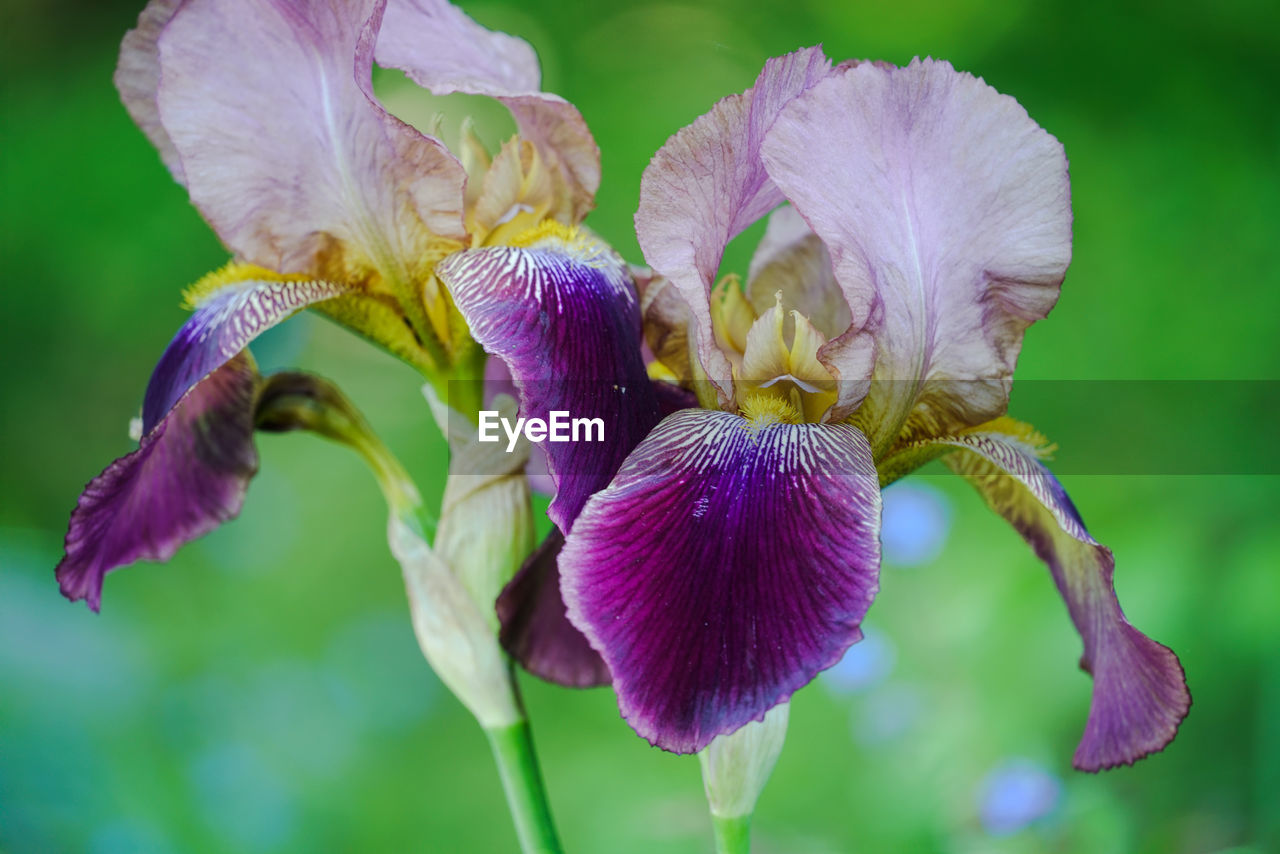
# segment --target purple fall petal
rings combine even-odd
[[[1033,449],[1005,431],[981,428],[973,432],[936,441],[964,449],[944,457],[949,466],[967,477],[991,507],[1013,525],[1049,567],[1085,646],[1080,666],[1093,676],[1094,684],[1089,718],[1072,763],[1080,770],[1093,771],[1129,764],[1168,745],[1191,706],[1182,666],[1173,651],[1149,638],[1128,623],[1115,595],[1113,582],[1114,558],[1110,550],[1093,540],[1061,484],[1039,460]]]
[[[568,619],[560,588],[558,560],[565,539],[558,529],[554,529],[503,590],[496,603],[497,612],[502,625],[500,639],[503,646],[529,672],[543,679],[565,686],[582,688],[608,684],[610,679],[609,671],[599,653],[592,648],[585,637]]]
[[[709,112],[673,136],[658,150],[643,177],[635,220],[637,235],[647,262],[657,272],[667,277],[691,309],[699,360],[725,402],[731,397],[729,361],[716,347],[708,305],[709,294],[727,244],[736,235],[785,200],[760,161],[760,147],[768,129],[784,106],[830,73],[830,62],[816,46],[768,61],[750,91],[723,99]]]
[[[757,719],[840,658],[860,636],[859,625],[878,587],[880,495],[877,478],[865,437],[848,425],[808,424],[755,426],[740,416],[708,410],[686,410],[667,417],[632,453],[607,489],[592,497],[570,533],[559,561],[569,619],[585,633],[609,666],[622,714],[637,732],[660,747],[682,753],[699,751],[715,737]]]
[[[878,459],[904,428],[939,436],[1004,414],[1009,384],[1026,326],[1045,315],[1055,302],[1071,253],[1071,216],[1066,157],[1059,142],[1036,125],[1016,101],[942,61],[918,60],[903,68],[866,63],[841,69],[792,101],[767,133],[761,151],[770,176],[830,249],[836,276],[857,320],[870,317],[877,347],[873,384],[861,416]]]
[[[547,513],[560,530],[568,531],[588,496],[605,486],[628,453],[659,419],[657,403],[641,357],[639,311],[627,266],[608,249],[580,238],[571,244],[558,237],[548,237],[527,248],[493,247],[458,252],[444,259],[436,269],[480,345],[506,362],[520,393],[520,416],[546,419],[551,411],[566,411],[574,418],[601,418],[604,422],[604,442],[541,442],[558,491]]]
[[[158,363],[148,384],[143,406],[143,432],[150,433],[175,404],[200,380],[237,355],[257,336],[304,307],[346,293],[346,288],[320,281],[283,281],[256,279],[223,286],[200,305],[171,341]]]
[[[494,408],[493,401],[498,395],[505,394],[518,399],[519,391],[505,362],[499,357],[486,361],[484,380],[484,398],[489,408]],[[690,392],[671,383],[655,380],[650,382],[657,406],[659,418],[681,409],[697,407],[696,397]],[[525,473],[534,492],[553,497],[556,493],[555,482],[550,473],[547,457],[544,449],[541,445],[531,447],[528,462],[525,467]]]
[[[345,279],[369,276],[372,269],[400,281],[422,272],[404,265],[426,255],[433,236],[465,239],[462,217],[464,169],[442,144],[388,115],[372,95],[371,74],[374,44],[382,18],[384,0],[285,2],[278,0],[188,0],[178,10],[159,37],[159,118],[180,158],[192,200],[227,245],[245,260],[276,271]]]
[[[559,529],[554,529],[503,590],[496,604],[501,630],[501,645],[529,672],[545,680],[565,686],[583,688],[609,684],[610,679],[608,668],[580,631],[569,622],[560,589],[560,575],[557,561],[565,539]],[[697,405],[692,393],[668,383],[653,381],[651,385],[662,416]],[[553,479],[548,472],[546,455],[540,447],[534,447],[526,466],[531,488],[550,496],[556,495]],[[487,394],[506,392],[514,396],[518,393],[508,371],[500,359],[492,359],[486,367]]]
[[[55,571],[63,593],[71,601],[83,599],[97,612],[105,573],[140,559],[167,561],[179,546],[208,532],[239,513],[248,481],[257,470],[258,458],[252,441],[255,402],[259,378],[246,352],[232,358],[196,386],[144,436],[138,449],[112,463],[86,487],[73,511],[65,541],[65,555]]]
[[[495,247],[458,252],[442,261],[437,270],[478,342],[506,363],[520,396],[520,416],[546,418],[550,410],[566,410],[573,417],[604,419],[604,443],[540,443],[557,490],[548,512],[559,530],[570,530],[587,497],[606,485],[626,455],[659,419],[659,404],[641,357],[638,307],[630,275],[623,262],[603,246],[551,237],[527,248]],[[607,681],[608,673],[598,656],[565,617],[556,564],[560,536],[554,533],[516,575],[498,600],[503,645],[533,673],[565,685],[586,686]]]
[[[576,222],[590,210],[600,181],[600,152],[582,116],[575,107],[556,95],[540,92],[540,70],[534,50],[523,40],[483,28],[445,0],[390,0],[375,50],[379,65],[401,69],[419,85],[438,95],[460,92],[495,97],[506,105],[517,122],[521,137],[534,143],[542,155],[556,165],[574,193]]]

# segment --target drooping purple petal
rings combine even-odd
[[[393,280],[415,277],[411,259],[426,257],[433,235],[464,239],[462,216],[464,169],[442,144],[388,115],[372,96],[371,73],[374,43],[382,18],[383,0],[284,2],[280,0],[193,0],[182,5],[159,37],[159,117],[180,158],[192,200],[227,245],[246,260],[273,270],[324,277],[325,265],[340,265],[345,278],[360,278],[375,270]]]
[[[598,652],[591,647],[586,638],[568,619],[560,588],[558,560],[565,539],[558,529],[554,529],[499,595],[496,607],[501,626],[500,640],[504,648],[529,672],[543,679],[565,686],[582,688],[608,684],[610,680],[609,670]]]
[[[157,149],[163,162],[179,183],[186,186],[181,159],[160,120],[157,98],[160,80],[159,54],[157,42],[161,32],[177,10],[182,0],[152,0],[140,14],[136,28],[128,32],[122,41],[114,82],[131,117]]]
[[[259,376],[246,352],[231,358],[196,386],[144,436],[136,450],[112,463],[86,487],[73,511],[65,541],[65,555],[55,571],[63,593],[70,601],[84,599],[92,610],[98,611],[104,574],[140,559],[161,561],[169,559],[180,545],[203,535],[239,513],[248,481],[257,470],[258,460],[252,437]]]
[[[611,676],[600,654],[593,649],[584,636],[568,619],[560,588],[558,561],[564,538],[559,529],[554,529],[503,590],[496,603],[496,609],[501,625],[500,639],[503,646],[527,671],[540,678],[564,686],[582,688],[607,685]],[[651,383],[662,416],[698,405],[692,393],[670,383],[655,381]],[[547,470],[546,457],[540,448],[534,448],[527,469],[531,487],[554,497],[555,489]],[[501,370],[486,368],[486,381],[511,382],[511,394],[517,393],[509,373],[500,360],[490,360],[501,365]]]
[[[660,419],[659,405],[641,357],[638,307],[629,270],[613,252],[581,235],[571,240],[551,235],[527,247],[491,247],[454,253],[436,268],[478,343],[505,362],[519,392],[521,417],[547,419],[553,410],[578,418],[601,418],[604,423],[604,442],[539,442],[557,491],[547,513],[559,530],[570,530],[587,497],[605,486],[627,454]],[[597,655],[565,617],[556,562],[558,543],[554,534],[510,582],[498,603],[503,645],[532,672],[563,684],[582,686],[601,683],[608,675]]]
[[[858,322],[860,306],[879,305],[872,316],[877,346],[875,374],[862,421],[878,459],[904,428],[922,438],[982,423],[1005,412],[1010,380],[1025,328],[1052,308],[1071,255],[1071,218],[1067,164],[1061,144],[1032,121],[1018,102],[942,61],[918,60],[903,68],[864,63],[842,69],[795,99],[781,112],[760,149],[769,174],[831,251],[836,275]]]
[[[390,0],[375,50],[378,64],[403,70],[413,81],[439,96],[456,92],[492,96],[503,102],[513,114],[522,137],[534,143],[541,155],[557,167],[573,191],[576,222],[590,210],[600,181],[600,152],[579,110],[558,96],[540,92],[540,70],[534,50],[522,39],[485,29],[445,0]]]
[[[520,392],[520,416],[547,420],[554,410],[576,418],[598,418],[604,421],[604,441],[541,442],[558,491],[547,513],[560,530],[568,531],[588,496],[606,485],[626,455],[659,419],[657,404],[641,357],[639,312],[632,282],[625,264],[612,251],[582,234],[570,241],[551,235],[525,248],[499,246],[458,252],[444,259],[436,268],[478,343],[506,362]]]
[[[1173,738],[1191,703],[1183,670],[1174,652],[1138,631],[1127,621],[1116,597],[1113,580],[1115,562],[1112,552],[1092,538],[1060,482],[1039,460],[1033,448],[996,422],[992,426],[936,441],[963,449],[943,457],[950,467],[968,478],[991,508],[1012,524],[1048,566],[1084,644],[1081,667],[1092,674],[1094,682],[1090,714],[1072,764],[1081,770],[1092,771],[1128,764],[1165,747]]]
[[[200,380],[237,355],[258,335],[306,306],[346,293],[346,288],[321,281],[297,281],[256,278],[223,286],[202,302],[175,336],[160,359],[148,385],[143,405],[143,433],[150,433],[178,401]]]
[[[495,605],[502,628],[500,638],[503,647],[529,672],[547,681],[581,689],[610,683],[609,670],[598,652],[592,648],[584,636],[568,619],[560,588],[559,555],[565,539],[559,529],[554,529],[503,590]],[[666,382],[652,381],[651,385],[661,416],[697,406],[696,398],[688,391]],[[546,470],[546,456],[535,448],[542,465],[541,472],[529,471],[530,485],[536,489],[543,479],[552,481]],[[545,494],[556,495],[552,485]]]
[[[860,636],[860,623],[876,592],[879,562],[880,491],[866,440],[854,427],[828,424],[758,425],[734,414],[688,409],[670,416],[631,454],[608,488],[592,497],[569,534],[559,560],[569,619],[585,633],[609,666],[622,714],[637,732],[658,746],[680,753],[701,750],[716,736],[758,719],[839,658]]]
[[[635,218],[638,239],[650,267],[668,278],[690,307],[697,341],[697,354],[708,377],[716,384],[723,402],[731,398],[730,361],[716,348],[708,305],[709,295],[728,241],[784,200],[760,161],[760,147],[768,129],[784,106],[830,73],[830,62],[816,46],[767,61],[752,90],[720,100],[712,110],[670,138],[653,158],[642,179],[639,206]]]

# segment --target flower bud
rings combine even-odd
[[[705,791],[712,817],[719,819],[745,818],[750,816],[781,752],[785,737],[789,712],[789,703],[782,703],[769,710],[762,721],[752,721],[734,732],[714,738],[708,747],[698,754],[702,770]]]
[[[387,528],[391,550],[401,564],[409,600],[414,630],[424,655],[440,678],[487,730],[508,726],[523,719],[512,685],[509,661],[501,649],[487,613],[481,610],[452,568],[407,524],[393,514]]]

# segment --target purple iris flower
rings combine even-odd
[[[831,64],[817,47],[768,61],[752,89],[725,99],[662,146],[644,175],[635,226],[654,277],[640,288],[650,375],[696,396],[698,406],[669,413],[636,443],[635,425],[622,425],[616,450],[589,472],[607,487],[585,498],[583,482],[557,496],[552,515],[561,531],[532,563],[543,582],[559,571],[558,585],[529,586],[505,617],[516,638],[509,648],[536,671],[575,685],[611,677],[622,715],[641,736],[670,751],[692,752],[762,716],[839,659],[861,635],[860,624],[878,589],[881,487],[940,456],[1028,541],[1050,571],[1085,645],[1081,664],[1094,678],[1092,706],[1074,763],[1086,771],[1127,764],[1168,744],[1191,702],[1177,656],[1128,624],[1114,595],[1112,552],[1093,539],[1058,481],[1043,464],[1044,439],[1004,415],[1023,331],[1054,305],[1072,253],[1068,167],[1062,147],[1011,98],[944,62]],[[476,337],[508,361],[526,407],[545,407],[533,383],[577,346],[608,354],[612,372],[632,370],[607,342],[632,341],[630,293],[615,289],[626,318],[599,308],[601,324],[561,335],[546,314],[563,292],[537,288],[505,250],[482,250],[473,265],[462,252],[445,263],[444,279],[484,278],[468,266],[512,271],[511,300],[488,310],[498,333]],[[715,282],[725,247],[734,236],[772,212],[745,285],[733,276]],[[602,661],[593,669],[568,638],[575,626]],[[575,316],[592,314],[585,302],[609,291],[598,287],[575,292]],[[547,389],[565,409],[572,386]]]
[[[297,426],[264,408],[300,391],[297,376],[280,381],[278,390],[258,375],[246,348],[259,333],[306,307],[313,308],[408,362],[444,397],[450,379],[482,377],[485,357],[435,272],[441,259],[466,248],[536,240],[543,255],[576,264],[557,234],[581,244],[575,228],[592,206],[600,175],[598,150],[578,110],[557,96],[539,92],[539,65],[529,44],[485,29],[442,0],[152,0],[122,44],[116,82],[128,111],[156,147],[169,170],[234,256],[232,263],[202,280],[186,294],[193,313],[160,359],[145,395],[140,446],[90,481],[72,514],[58,577],[64,595],[98,610],[104,573],[139,559],[166,560],[178,547],[237,514],[257,463],[252,431]],[[494,156],[464,130],[460,156],[387,112],[372,93],[374,59],[437,94],[460,92],[493,96],[510,108],[520,132]],[[631,282],[622,261],[598,247],[594,267]],[[317,384],[303,394],[330,395]]]

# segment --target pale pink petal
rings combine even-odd
[[[280,0],[190,0],[180,8],[158,39],[161,74],[158,102],[161,121],[180,155],[192,200],[228,246],[247,260],[278,271],[320,274],[319,265],[341,263],[352,277],[370,267],[401,285],[417,273],[411,266],[435,235],[462,239],[463,167],[441,144],[387,114],[371,95],[372,48],[383,15],[380,1],[291,3]]]
[[[140,14],[137,27],[127,33],[122,41],[114,81],[127,111],[158,151],[162,161],[180,184],[185,184],[181,158],[161,123],[156,99],[160,81],[159,56],[157,42],[161,32],[177,10],[181,0],[152,0]]]
[[[534,143],[542,157],[554,163],[573,192],[576,222],[590,210],[600,181],[600,152],[582,116],[574,106],[556,95],[540,92],[540,70],[535,52],[524,40],[483,28],[457,8],[443,0],[390,0],[376,46],[376,59],[380,65],[401,69],[417,84],[440,96],[456,92],[491,96],[502,101],[513,114],[522,137]]]
[[[653,158],[642,179],[639,206],[635,219],[638,238],[648,264],[668,279],[690,307],[697,341],[697,355],[710,380],[717,386],[723,404],[732,398],[730,361],[717,349],[712,331],[708,300],[726,245],[735,236],[783,201],[783,196],[766,173],[758,152],[766,132],[786,103],[830,74],[830,64],[819,48],[809,48],[767,61],[752,90],[721,100],[712,110],[672,136]]]
[[[844,68],[790,103],[768,133],[761,152],[770,175],[831,250],[836,276],[854,313],[854,323],[871,322],[878,348],[874,380],[860,420],[879,458],[904,428],[919,436],[979,423],[1006,411],[1009,384],[1025,328],[1052,308],[1070,258],[1071,220],[1067,164],[1061,144],[1032,121],[1018,102],[944,62],[919,59],[904,69],[864,63]]]

